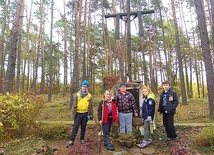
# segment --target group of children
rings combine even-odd
[[[111,142],[110,137],[110,132],[112,123],[116,123],[119,119],[120,133],[125,133],[132,134],[132,120],[133,116],[137,117],[139,113],[134,97],[130,92],[126,90],[126,83],[120,84],[118,94],[113,98],[110,90],[105,90],[104,95],[104,100],[100,102],[97,110],[98,114],[98,120],[102,130],[104,139],[104,145],[106,149],[111,151],[115,150]],[[84,144],[84,139],[87,121],[93,118],[92,102],[91,98],[91,94],[88,92],[89,82],[85,80],[81,85],[81,90],[74,96],[75,100],[72,111],[74,119],[74,126],[72,131],[71,138],[66,147],[69,147],[73,145],[79,127],[81,124],[81,129],[80,142]],[[176,140],[177,138],[174,123],[174,116],[176,108],[178,104],[178,99],[177,95],[170,87],[169,81],[162,82],[163,90],[161,94],[158,108],[158,112],[163,113],[163,123],[167,136],[167,140]],[[155,96],[149,87],[144,86],[142,89],[143,100],[141,104],[142,106],[142,117],[144,125],[144,138],[137,146],[142,149],[152,143],[152,139],[151,135],[150,124],[153,122],[155,113]]]

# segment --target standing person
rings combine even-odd
[[[133,112],[135,117],[139,116],[138,115],[138,110],[134,96],[128,91],[126,89],[126,85],[125,83],[121,83],[119,86],[119,91],[117,96],[116,97],[117,104],[118,110],[119,121],[120,127],[120,133],[127,133],[131,134],[132,132],[132,124]]]
[[[138,147],[143,148],[147,146],[152,143],[152,139],[151,134],[150,125],[153,121],[155,112],[155,96],[152,92],[150,88],[145,86],[142,90],[143,95],[142,108],[142,116],[144,123],[144,137],[143,141],[139,144],[137,144]]]
[[[159,103],[158,112],[162,113],[163,115],[163,125],[164,125],[167,136],[167,140],[172,140],[177,141],[177,135],[175,130],[174,121],[174,114],[176,113],[176,109],[178,104],[178,98],[176,92],[173,91],[170,87],[170,82],[168,81],[164,81],[162,84],[164,90],[163,91],[160,95],[160,99]]]
[[[111,100],[111,94],[110,90],[106,90],[104,94],[104,101],[101,101],[98,107],[98,120],[100,125],[102,125],[102,130],[104,138],[104,145],[108,151],[109,150],[113,151],[115,150],[110,140],[110,132],[112,123],[116,123],[118,120],[118,115],[116,103],[114,100]]]
[[[69,147],[73,145],[76,137],[77,131],[78,133],[79,126],[81,126],[80,140],[81,144],[85,143],[84,139],[85,135],[87,122],[93,118],[93,111],[92,96],[89,92],[88,89],[90,85],[89,81],[85,80],[81,83],[81,89],[77,93],[73,95],[73,100],[74,100],[72,108],[72,114],[74,121],[73,129],[71,135],[70,140],[67,145],[66,147]]]

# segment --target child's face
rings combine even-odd
[[[143,89],[142,92],[144,96],[147,96],[148,95],[148,91],[145,89]]]
[[[111,92],[110,91],[106,91],[104,95],[105,96],[105,100],[111,100]]]
[[[123,92],[127,91],[126,90],[126,86],[121,86],[120,90]]]
[[[168,91],[170,87],[170,85],[168,84],[163,84],[163,89],[166,91]]]

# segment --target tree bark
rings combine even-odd
[[[23,0],[19,0],[18,5],[16,17],[16,20],[14,24],[13,29],[12,35],[10,40],[10,44],[8,60],[7,70],[6,74],[6,78],[5,93],[8,92],[12,92],[14,87],[15,70],[16,62],[16,51],[17,47],[18,35],[20,33],[22,26],[23,16],[24,8],[25,4],[24,6],[25,1]]]
[[[176,46],[177,54],[178,58],[179,70],[179,74],[181,85],[181,92],[182,100],[182,104],[187,104],[186,90],[185,87],[184,76],[182,62],[181,52],[180,43],[178,28],[177,23],[176,14],[175,9],[174,0],[171,0],[172,11],[173,15],[174,25],[175,30]]]
[[[210,0],[211,10],[211,16],[212,14],[211,18],[212,18],[211,28],[212,42],[212,47],[211,45],[212,49],[212,50],[214,54],[214,0]],[[214,60],[212,60],[213,62],[214,64]],[[213,57],[213,59],[214,59],[214,58]]]
[[[214,119],[214,83],[213,81],[214,77],[214,73],[213,66],[211,58],[212,58],[211,53],[210,44],[208,36],[207,27],[205,19],[205,14],[204,9],[203,9],[201,0],[194,0],[195,4],[196,14],[197,14],[198,26],[200,34],[201,42],[201,46],[203,54],[204,64],[205,62],[206,77],[207,81],[208,97],[210,114],[210,118],[213,119]]]
[[[44,0],[40,0],[40,32],[39,30],[40,34],[39,32],[40,35],[39,42],[38,46],[41,47],[41,51],[39,47],[38,51],[38,55],[37,59],[41,58],[41,79],[40,90],[40,94],[44,94],[45,80],[45,65],[44,58],[45,60],[44,56],[45,58],[44,47],[44,24],[45,26],[44,19]],[[36,75],[34,76],[37,76],[37,68],[36,71]],[[37,79],[38,78],[34,79],[37,80]],[[39,56],[40,54],[40,58]]]
[[[63,91],[63,95],[65,95],[67,91],[67,82],[68,84],[67,80],[68,76],[67,70],[68,72],[68,67],[67,54],[68,56],[67,47],[67,28],[66,23],[67,25],[66,13],[65,0],[63,1],[64,3],[64,19],[63,23],[64,29],[64,38],[63,36],[64,40],[64,84]]]
[[[53,62],[53,21],[54,15],[53,17],[54,13],[54,0],[51,0],[51,16],[50,31],[50,54],[49,69],[49,85],[48,98],[48,102],[51,102],[52,92],[52,91],[53,85],[52,87],[53,81],[53,64],[52,66]]]
[[[75,39],[75,46],[74,57],[73,76],[71,88],[70,107],[71,108],[72,108],[73,98],[73,94],[77,92],[79,87],[79,52],[80,54],[79,49],[79,40],[78,38],[80,38],[80,18],[81,12],[79,7],[82,7],[77,4],[79,3],[81,3],[77,0],[74,1],[74,6],[75,10],[74,12],[75,16],[74,14],[75,24],[75,38],[76,38],[78,39]]]
[[[9,4],[8,0],[5,1],[4,10],[4,16],[3,21],[1,26],[2,26],[1,32],[0,45],[0,63],[1,61],[0,65],[1,63],[0,67],[1,65],[0,72],[0,93],[3,93],[4,89],[4,86],[3,82],[4,84],[5,72],[5,49],[4,51],[5,47],[4,49],[5,45],[5,35],[4,35],[6,28],[7,17],[8,11],[8,4]]]
[[[20,72],[21,62],[21,57],[22,43],[22,31],[20,31],[18,38],[18,48],[17,63],[17,72],[16,76],[17,74],[16,79],[16,91],[14,92],[19,92],[20,84],[20,74],[21,70]]]

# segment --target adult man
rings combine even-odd
[[[85,141],[84,140],[86,129],[87,122],[88,120],[93,118],[93,111],[92,96],[88,91],[89,85],[90,85],[89,81],[85,80],[81,83],[81,89],[77,93],[73,95],[74,99],[73,98],[74,102],[72,108],[72,115],[74,120],[74,124],[73,129],[71,135],[70,141],[68,143],[66,147],[69,147],[73,145],[77,133],[80,125],[81,125],[81,128],[80,141],[82,145]]]
[[[167,136],[167,140],[172,140],[177,141],[177,135],[175,130],[174,121],[174,115],[176,112],[176,108],[178,104],[178,98],[176,92],[173,91],[170,87],[170,82],[168,81],[164,81],[162,84],[164,90],[163,91],[160,95],[160,99],[159,103],[158,112],[162,113],[163,115],[163,125],[164,125]]]
[[[126,85],[125,83],[121,83],[119,87],[119,91],[117,96],[116,97],[117,105],[118,109],[118,113],[120,128],[120,133],[127,133],[131,134],[132,132],[132,124],[133,112],[135,117],[139,116],[138,115],[138,110],[134,96],[128,91],[126,89]]]

